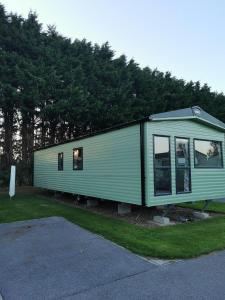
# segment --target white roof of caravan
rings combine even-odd
[[[192,107],[183,109],[166,112],[150,115],[149,119],[152,121],[174,120],[187,119],[192,119],[199,122],[204,123],[217,128],[221,130],[225,131],[225,123],[224,123],[206,112],[201,108],[197,106]]]

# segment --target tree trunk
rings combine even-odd
[[[56,131],[57,123],[56,121],[52,121],[50,124],[49,129],[49,144],[51,145],[55,143],[56,141]]]
[[[13,131],[14,125],[14,113],[13,109],[7,109],[9,110],[2,109],[3,117],[3,133],[4,138],[3,149],[3,153],[5,164],[6,169],[8,169],[9,170],[11,165],[13,162],[13,135],[14,129]]]
[[[34,142],[34,117],[32,114],[31,116],[27,113],[22,115],[21,133],[22,141],[22,167],[23,175],[21,174],[23,177],[23,182],[26,184],[30,185],[32,182],[32,171],[33,173],[32,166],[32,157]]]
[[[41,140],[40,138],[41,143],[41,147],[44,147],[46,143],[46,127],[45,122],[46,121],[42,120],[41,125]]]

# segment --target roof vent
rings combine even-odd
[[[193,107],[192,110],[193,108],[193,113],[198,116],[202,115],[201,114],[201,109],[198,107]]]

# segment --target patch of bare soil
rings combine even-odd
[[[117,202],[105,200],[99,200],[97,207],[87,207],[86,203],[86,199],[82,199],[79,201],[75,200],[75,197],[70,194],[64,193],[58,193],[54,194],[48,191],[42,191],[41,194],[48,197],[53,198],[58,201],[66,203],[74,207],[81,208],[85,210],[90,211],[102,215],[111,217],[129,222],[129,223],[148,228],[152,228],[161,226],[153,221],[153,217],[156,215],[164,215],[166,212],[166,216],[170,218],[171,222],[174,224],[179,224],[200,221],[193,217],[193,209],[187,208],[182,208],[177,206],[173,206],[169,211],[166,211],[166,208],[162,206],[160,207],[143,207],[136,205],[132,205],[132,209],[131,213],[124,215],[119,215],[117,211]],[[222,214],[216,213],[209,213],[210,217],[220,216]]]
[[[40,191],[41,190],[32,186],[16,186],[16,194],[30,194],[39,193]],[[4,188],[0,188],[0,194],[5,194],[9,192],[9,188],[7,187],[2,187]]]

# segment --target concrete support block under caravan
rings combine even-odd
[[[224,166],[225,156],[224,146],[225,124],[207,113],[197,106],[185,109],[151,115],[141,120],[131,122],[62,143],[41,148],[34,151],[34,186],[74,194],[90,197],[101,198],[106,200],[118,201],[128,204],[142,205],[147,207],[211,199],[220,199],[225,197],[225,171]]]
[[[95,207],[99,205],[99,200],[97,199],[92,199],[88,198],[87,201],[87,208]]]
[[[170,223],[170,219],[167,217],[159,216],[157,215],[153,217],[153,221],[161,225],[169,225]]]
[[[209,218],[209,214],[205,212],[195,211],[194,210],[193,215],[196,219],[205,219]]]
[[[117,206],[117,211],[119,215],[123,215],[131,213],[131,205],[124,203],[118,203]]]

